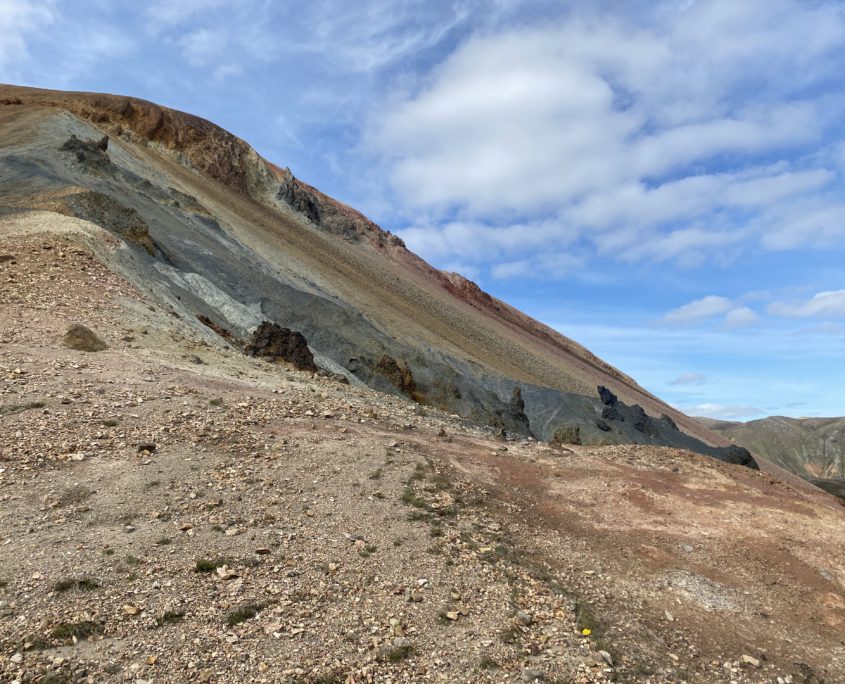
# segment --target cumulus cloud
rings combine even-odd
[[[29,58],[27,43],[30,38],[38,35],[50,26],[55,20],[55,4],[49,0],[0,0],[0,50],[0,79],[7,81],[16,81],[20,65]]]
[[[793,0],[709,0],[695,3],[659,4],[660,12],[594,17],[583,11],[543,26],[484,32],[461,45],[419,85],[398,93],[373,121],[367,143],[388,161],[392,183],[403,203],[432,213],[430,225],[413,230],[442,232],[442,217],[478,224],[480,232],[495,232],[490,224],[504,216],[524,225],[554,219],[598,254],[633,261],[652,260],[694,265],[708,259],[723,259],[727,250],[756,239],[775,250],[845,238],[840,205],[830,193],[842,174],[833,158],[799,163],[782,160],[825,148],[825,135],[845,109],[845,99],[825,93],[823,86],[842,65],[845,30],[843,7],[834,4],[810,5]],[[528,240],[515,261],[537,258],[545,249]],[[787,211],[800,204],[813,211]],[[733,315],[735,321],[749,318],[745,312]],[[555,245],[553,232],[545,243]]]
[[[728,327],[735,328],[745,327],[759,322],[759,316],[752,309],[743,306],[732,309],[725,315],[725,323]]]
[[[183,55],[190,64],[197,66],[202,66],[214,61],[226,50],[227,38],[225,31],[200,28],[184,35],[180,40]]]
[[[711,295],[693,301],[677,308],[667,313],[663,318],[663,322],[670,324],[684,324],[695,322],[721,314],[725,314],[732,309],[733,305],[730,299],[719,296]]]
[[[845,318],[845,290],[818,292],[811,299],[801,302],[773,302],[768,308],[769,312],[776,315],[791,317],[816,317]]]

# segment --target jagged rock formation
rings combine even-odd
[[[245,353],[251,356],[262,358],[271,362],[282,360],[290,363],[300,370],[316,372],[317,370],[312,353],[308,347],[305,337],[299,332],[290,330],[265,320],[253,333],[251,338],[244,348]]]

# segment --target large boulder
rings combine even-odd
[[[91,330],[85,326],[80,324],[74,324],[68,329],[63,338],[63,342],[64,346],[78,351],[89,352],[95,352],[102,351],[108,348],[108,345],[102,340]]]
[[[284,328],[275,323],[264,321],[253,333],[251,338],[244,348],[245,353],[251,356],[262,358],[272,362],[283,360],[290,363],[300,370],[316,372],[317,368],[311,351],[308,347],[305,337],[299,332]]]

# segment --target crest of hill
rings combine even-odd
[[[128,216],[150,226],[142,246],[150,255],[134,259],[130,268],[154,268],[158,279],[162,264],[178,265],[180,289],[202,277],[220,288],[222,272],[233,280],[224,297],[238,303],[221,307],[220,295],[209,301],[207,290],[191,292],[192,308],[170,282],[167,296],[190,317],[201,317],[244,340],[263,318],[303,332],[318,354],[368,383],[392,391],[404,391],[379,378],[379,368],[403,368],[414,377],[414,398],[479,421],[519,426],[507,417],[514,388],[521,388],[533,435],[549,440],[559,428],[580,428],[580,438],[596,443],[636,441],[693,448],[696,442],[706,451],[730,443],[647,392],[632,379],[570,339],[484,292],[478,285],[457,274],[439,271],[408,250],[402,241],[355,210],[263,159],[249,144],[207,120],[132,97],[0,86],[0,124],[7,142],[28,153],[37,138],[57,134],[46,122],[65,111],[111,139],[109,150],[133,158],[132,174],[118,164],[94,178],[53,155],[31,160],[46,169],[37,182],[51,196],[81,189],[124,208],[89,216]],[[596,386],[608,387],[623,403],[640,406],[655,420],[665,414],[669,420],[658,425],[666,434],[650,435],[620,421],[608,431]],[[26,198],[33,182],[30,177],[8,194],[20,206],[46,208]],[[237,240],[246,254],[224,253],[209,228]],[[285,285],[296,290],[280,300],[268,295],[279,290],[266,273],[287,273]],[[32,127],[23,139],[14,139],[15,118],[31,117]],[[264,264],[258,271],[240,272],[248,261]],[[194,254],[183,249],[189,242],[206,245]],[[214,265],[206,263],[209,250],[219,250]],[[258,318],[239,307],[257,307],[263,312]],[[169,178],[169,187],[155,186],[160,177]],[[134,274],[137,280],[154,276],[147,271]],[[65,140],[57,138],[50,149],[60,148]]]

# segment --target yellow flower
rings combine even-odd
[[[591,629],[587,628],[583,628],[585,629],[582,629],[581,634],[584,636],[590,636],[591,634]]]

